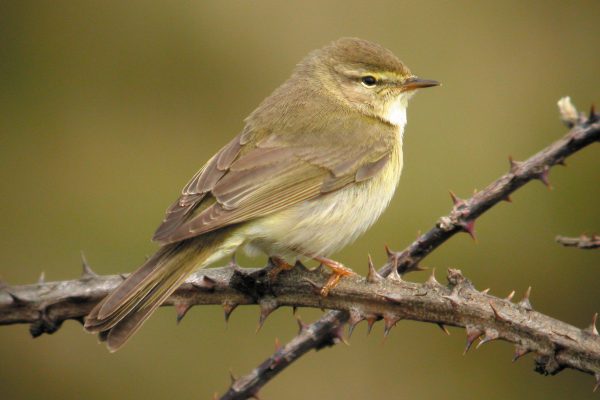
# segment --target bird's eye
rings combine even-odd
[[[368,87],[372,87],[376,85],[377,81],[378,80],[374,77],[369,75],[361,78],[361,82],[364,86]]]

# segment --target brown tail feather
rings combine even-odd
[[[186,262],[191,262],[190,257],[185,257],[190,250],[186,250],[185,242],[165,246],[143,264],[139,269],[134,272],[111,293],[102,300],[88,315],[84,327],[88,332],[100,332],[110,329],[129,313],[134,311],[137,307],[157,285],[161,284],[160,280],[166,277],[170,272],[177,273],[178,268],[183,268]],[[186,246],[191,249],[190,245]]]
[[[136,294],[140,287],[144,285],[145,281],[151,273],[156,272],[161,263],[172,252],[170,248],[161,248],[156,254],[149,259],[137,270],[133,273],[114,291],[102,301],[102,306],[98,309],[97,318],[104,319],[115,312],[126,300]],[[163,264],[163,268],[166,266]]]
[[[182,276],[171,285],[158,297],[152,299],[134,312],[128,314],[109,330],[106,339],[106,344],[109,351],[114,352],[124,345],[131,336],[137,332],[137,331],[148,318],[177,288],[185,279],[188,274]],[[151,292],[148,296],[152,296]]]
[[[87,316],[84,327],[88,332],[99,333],[101,340],[106,340],[109,351],[115,351],[123,345],[141,326],[157,307],[161,305],[193,271],[197,267],[201,265],[220,246],[222,234],[215,232],[180,242],[164,246],[152,257],[137,270],[133,273],[114,291],[98,304],[94,308]]]

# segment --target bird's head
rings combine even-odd
[[[406,108],[408,100],[418,89],[440,85],[437,81],[418,78],[389,50],[375,43],[356,38],[341,38],[309,54],[298,66],[297,73],[305,79],[307,84],[320,85],[319,89],[358,111],[369,116],[378,118],[395,125],[402,126],[406,123]]]

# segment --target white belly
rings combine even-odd
[[[399,129],[398,141],[388,165],[370,180],[352,185],[314,200],[303,202],[283,211],[256,221],[244,234],[247,243],[246,252],[253,254],[260,250],[269,254],[285,257],[308,256],[326,256],[340,249],[354,240],[371,226],[388,206],[400,178],[403,163],[402,156],[401,129]]]

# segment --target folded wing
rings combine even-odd
[[[381,123],[373,124],[364,122],[350,126],[328,126],[329,132],[303,133],[289,137],[255,132],[249,127],[216,154],[185,186],[179,199],[167,210],[165,218],[152,239],[162,244],[173,243],[224,227],[267,215],[284,209],[290,206],[372,178],[388,163],[393,144],[389,133]],[[367,145],[357,146],[359,136],[368,135]]]

